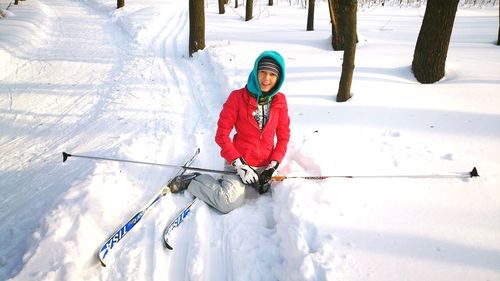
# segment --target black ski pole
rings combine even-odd
[[[273,176],[272,179],[278,181],[282,181],[286,179],[295,179],[318,180],[322,180],[330,178],[460,178],[464,179],[476,177],[480,177],[475,166],[470,172],[465,173],[451,174],[445,175],[441,174],[401,175],[331,175],[321,176],[323,175],[315,176],[287,176],[283,175]],[[70,157],[91,159],[94,160],[102,160],[138,164],[151,165],[163,167],[178,168],[183,168],[187,170],[216,173],[223,174],[236,174],[236,171],[228,171],[194,167],[178,165],[139,161],[113,158],[101,157],[84,155],[70,154],[63,151],[63,163]]]
[[[281,181],[287,179],[295,179],[318,180],[322,180],[330,178],[460,178],[465,179],[475,177],[480,177],[475,166],[470,172],[466,173],[459,173],[454,175],[452,174],[444,175],[440,174],[416,175],[338,175],[316,176],[273,176],[273,180]]]
[[[102,157],[83,155],[71,154],[64,152],[62,152],[63,156],[63,162],[65,162],[69,157],[82,158],[96,160],[104,160],[109,161],[129,163],[138,164],[158,166],[162,167],[177,168],[182,168],[188,170],[206,172],[216,173],[223,174],[236,174],[236,171],[229,171],[210,169],[187,166],[170,164],[166,164],[150,162],[137,161],[133,160],[121,159],[114,158]]]

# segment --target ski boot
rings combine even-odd
[[[184,174],[176,177],[172,180],[168,186],[170,189],[171,193],[178,193],[183,191],[186,190],[192,180],[198,176],[202,174],[199,173],[193,173],[189,174]]]

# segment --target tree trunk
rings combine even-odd
[[[273,0],[269,0],[268,2],[268,6],[273,6]]]
[[[499,6],[499,27],[498,32],[497,45],[500,45],[500,4]]]
[[[333,10],[333,0],[328,0],[329,11],[331,26],[332,24],[332,48],[333,46],[333,31],[335,27],[335,21],[334,23],[335,18]]]
[[[313,31],[314,29],[314,16],[315,0],[309,0],[308,10],[307,25],[307,31]]]
[[[343,17],[340,5],[341,0],[328,0],[329,5],[329,9],[332,26],[332,48],[337,51],[344,50],[344,26],[342,26],[343,21],[340,19]]]
[[[235,8],[238,8],[238,0],[235,0]]]
[[[246,12],[245,21],[248,21],[252,19],[253,17],[253,0],[247,0],[246,3]]]
[[[429,84],[438,81],[444,77],[445,73],[445,64],[453,26],[459,0],[429,0],[427,4],[422,24],[415,48],[412,65],[412,70],[417,81],[424,84]]]
[[[354,66],[356,48],[357,28],[357,0],[339,0],[339,9],[338,10],[342,15],[340,18],[340,23],[343,27],[344,46],[344,50],[341,76],[336,100],[339,102],[344,102],[351,98],[351,92],[350,94],[355,64]]]
[[[189,24],[190,22],[189,31],[189,56],[191,57],[196,51],[201,50],[205,48],[205,25],[204,0],[189,0]]]
[[[19,4],[19,0],[15,0],[14,5],[18,5]]]
[[[225,2],[227,1],[223,0],[218,0],[219,14],[224,14],[225,12]]]
[[[125,0],[117,0],[117,9],[122,8],[120,7],[124,7],[125,3]]]

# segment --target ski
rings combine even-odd
[[[191,202],[172,219],[165,229],[163,235],[164,244],[167,249],[172,250],[174,250],[173,249],[168,242],[169,235],[172,231],[175,228],[181,224],[184,220],[190,213],[191,212],[191,208],[195,202],[196,202],[197,198],[194,198]]]
[[[106,265],[104,261],[109,252],[115,247],[117,243],[121,241],[125,235],[129,233],[132,229],[143,217],[150,209],[156,203],[165,195],[170,191],[168,186],[174,177],[172,177],[168,182],[168,183],[162,186],[159,192],[155,194],[153,198],[137,213],[128,221],[106,240],[100,248],[98,255],[101,265],[105,267]],[[200,152],[200,148],[197,148],[193,155],[186,162],[183,166],[189,166],[195,159]],[[176,175],[177,176],[184,174],[186,170],[185,168],[181,168]]]

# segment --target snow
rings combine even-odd
[[[317,0],[315,31],[305,32],[307,10],[284,1],[270,8],[261,0],[254,9],[257,18],[249,22],[243,21],[244,9],[226,6],[226,14],[219,15],[215,0],[206,4],[206,49],[187,57],[188,18],[187,1],[164,0],[128,1],[123,9],[115,10],[115,0],[28,0],[10,8],[0,20],[0,185],[0,280],[455,280],[500,280],[500,271],[500,65],[500,53],[495,43],[498,27],[498,7],[471,8],[462,6],[457,13],[446,65],[446,77],[432,85],[420,85],[413,77],[410,66],[424,8],[375,7],[361,8],[358,14],[359,38],[351,101],[335,103],[343,53],[331,51],[327,3]],[[287,75],[282,91],[287,95],[291,120],[292,140],[279,172],[288,176],[321,175],[464,175],[476,165],[480,178],[334,178],[318,181],[291,178],[274,184],[272,195],[254,196],[241,208],[223,216],[200,201],[195,204],[191,215],[172,235],[173,252],[163,248],[161,235],[169,220],[192,199],[190,194],[166,195],[120,243],[107,258],[109,267],[101,268],[96,254],[107,237],[143,206],[176,171],[159,167],[72,158],[62,164],[62,152],[175,164],[180,164],[199,146],[202,151],[194,166],[221,170],[223,163],[213,139],[219,111],[229,92],[244,85],[255,58],[265,49],[277,50],[285,57]]]

